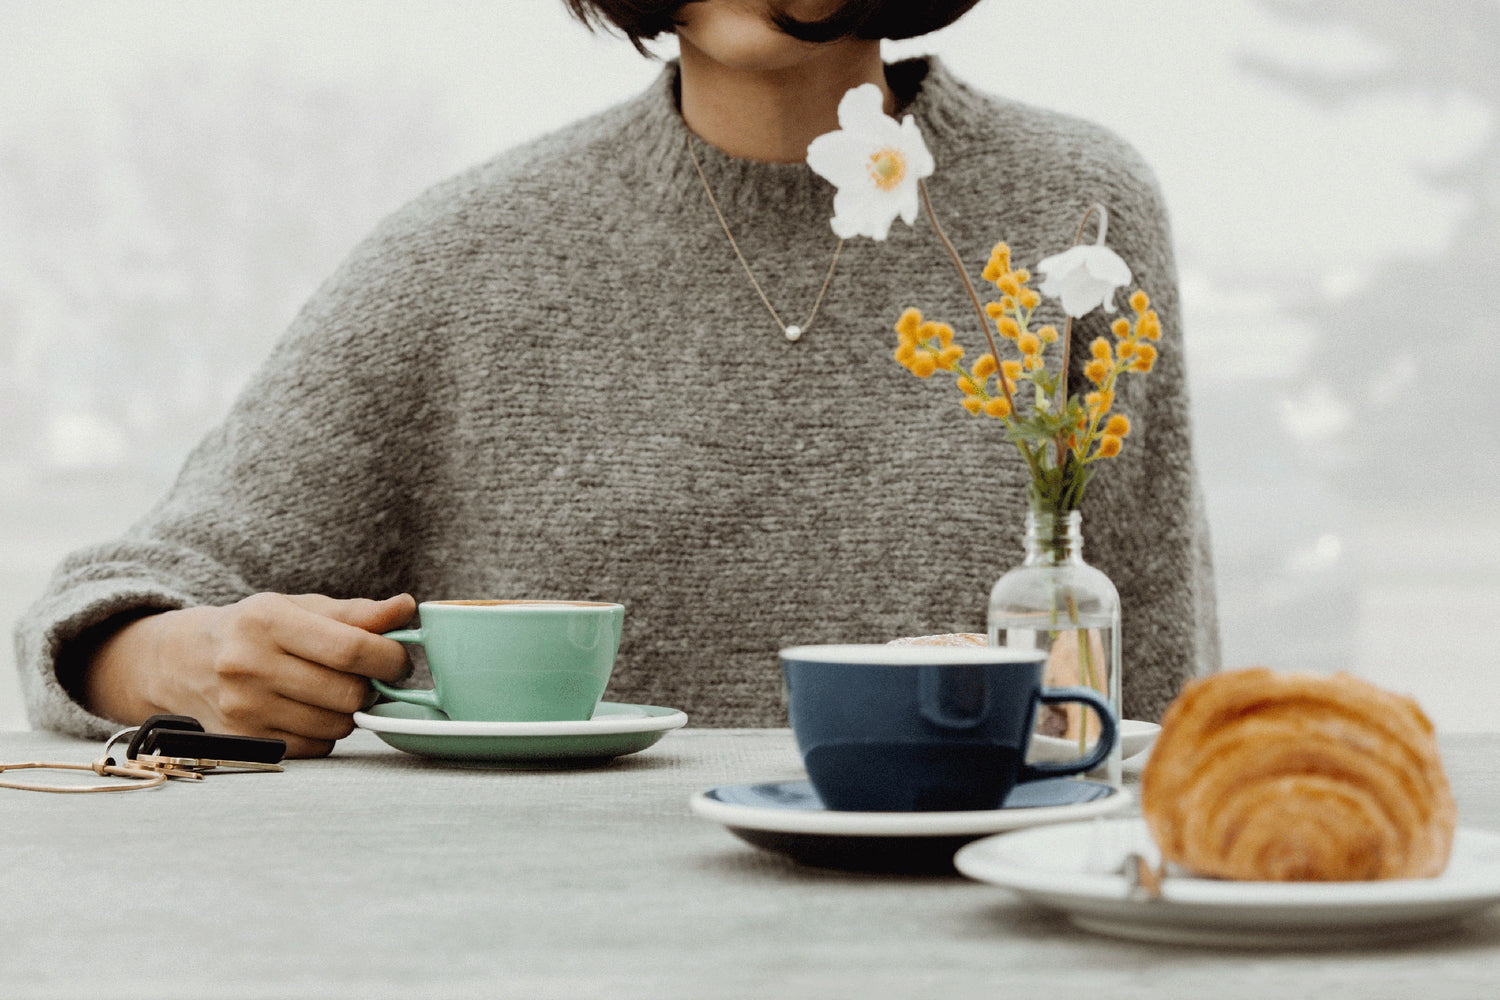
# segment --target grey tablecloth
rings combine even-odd
[[[687,730],[609,767],[574,772],[526,773],[466,770],[423,763],[358,732],[326,760],[290,762],[286,773],[226,775],[127,794],[60,796],[0,790],[0,997],[635,997],[940,997],[944,998],[1313,997],[1405,998],[1490,997],[1500,991],[1500,907],[1442,939],[1379,950],[1269,953],[1142,945],[1088,935],[1000,890],[959,878],[870,876],[811,869],[750,847],[687,809],[690,794],[715,785],[797,777],[800,764],[787,731]],[[1500,831],[1500,735],[1449,737],[1443,745],[1464,825]],[[0,733],[0,760],[91,760],[99,747],[41,733]]]

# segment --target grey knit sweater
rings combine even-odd
[[[897,226],[886,243],[855,239],[845,247],[815,325],[797,344],[785,340],[742,272],[693,170],[670,65],[646,93],[442,183],[382,223],[313,297],[225,419],[191,455],[169,495],[122,538],[71,555],[17,629],[18,666],[34,724],[94,736],[110,727],[77,705],[59,653],[87,627],[131,611],[229,603],[260,590],[379,597],[407,590],[419,599],[535,597],[618,600],[627,607],[623,643],[606,699],[681,707],[698,726],[784,725],[778,647],[983,628],[989,587],[1021,554],[1026,472],[998,422],[964,413],[952,385],[918,381],[892,360],[894,321],[907,305],[954,324],[973,356],[981,345],[973,310],[929,225]],[[949,234],[977,273],[999,238],[1025,266],[1066,247],[1090,202],[1108,206],[1110,242],[1152,296],[1165,324],[1156,371],[1126,380],[1119,406],[1135,423],[1124,452],[1096,476],[1084,507],[1085,557],[1115,580],[1122,595],[1125,714],[1155,718],[1186,677],[1218,666],[1208,547],[1192,459],[1174,264],[1164,208],[1150,172],[1132,149],[1097,126],[971,91],[931,59],[888,68],[938,163],[928,187]],[[804,166],[737,160],[699,144],[704,170],[746,258],[786,321],[799,323],[815,298],[833,252],[831,187]],[[1104,331],[1097,311],[1074,328],[1081,345]]]

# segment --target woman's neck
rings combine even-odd
[[[875,83],[884,93],[887,113],[894,111],[895,99],[886,81],[878,42],[852,39],[819,46],[817,52],[791,66],[765,70],[747,70],[714,61],[684,39],[681,45],[681,110],[688,128],[700,138],[730,156],[773,162],[797,162],[805,159],[808,144],[819,135],[838,128],[837,107],[846,90],[865,83]]]

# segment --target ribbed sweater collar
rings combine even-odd
[[[913,115],[941,169],[944,152],[972,135],[974,124],[984,119],[984,99],[954,78],[937,58],[929,56],[888,64],[887,74],[901,104],[897,116]],[[680,113],[677,96],[679,64],[671,60],[647,90],[618,109],[631,147],[640,152],[642,171],[668,191],[680,191],[699,183],[686,147],[690,133]],[[832,187],[803,163],[777,163],[730,156],[694,137],[695,149],[714,194],[723,204],[749,208],[797,208],[827,204]]]

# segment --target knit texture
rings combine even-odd
[[[983,629],[989,587],[1021,557],[1027,473],[998,422],[965,414],[951,385],[920,382],[892,360],[894,319],[909,305],[953,324],[973,354],[982,344],[970,303],[929,225],[896,226],[888,242],[849,241],[812,330],[788,344],[744,275],[693,169],[672,66],[640,97],[506,153],[436,187],[383,222],[311,299],[223,421],[190,456],[169,495],[121,539],[70,555],[17,629],[17,656],[32,723],[96,737],[112,726],[76,705],[56,674],[59,651],[89,626],[133,609],[228,604],[257,591],[426,599],[543,597],[621,601],[627,609],[622,646],[606,699],[680,707],[702,726],[785,725],[778,647]],[[1134,425],[1124,451],[1095,477],[1084,505],[1085,554],[1122,592],[1125,715],[1154,719],[1186,678],[1218,666],[1208,542],[1192,460],[1175,271],[1165,210],[1152,174],[1132,148],[1098,126],[970,90],[932,59],[889,66],[890,82],[917,120],[938,163],[928,188],[947,231],[976,274],[1000,238],[1022,265],[1067,247],[1089,203],[1109,207],[1109,238],[1163,317],[1160,361],[1151,375],[1125,379],[1117,404]],[[701,164],[743,253],[786,322],[800,322],[815,299],[837,241],[829,227],[833,188],[803,165],[737,160],[699,142]],[[1076,373],[1107,321],[1098,311],[1074,325]]]

